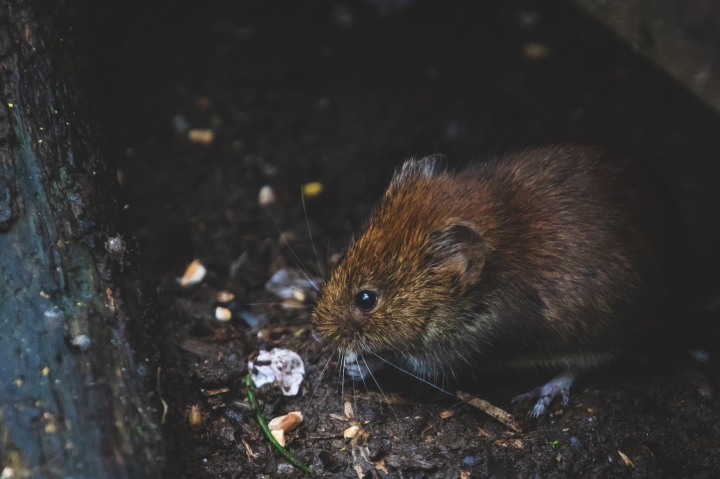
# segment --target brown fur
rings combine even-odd
[[[633,164],[599,150],[572,146],[558,146],[521,151],[456,172],[438,171],[433,158],[406,162],[396,175],[361,236],[353,242],[320,294],[313,318],[321,339],[343,351],[403,355],[416,372],[428,375],[466,363],[476,367],[521,366],[562,366],[585,367],[599,364],[618,355],[659,311],[658,292],[664,281],[659,261],[665,250],[667,233],[653,187],[646,174]],[[354,295],[362,289],[375,289],[379,295],[378,305],[366,313],[355,306]]]

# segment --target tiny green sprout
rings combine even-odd
[[[553,448],[560,443],[559,442],[558,440],[555,440],[550,443],[550,444]]]
[[[346,451],[347,448],[344,446],[339,450],[342,452]]]

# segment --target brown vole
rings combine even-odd
[[[434,158],[408,161],[399,169],[360,237],[354,240],[319,295],[313,318],[319,338],[346,354],[401,360],[414,373],[427,377],[464,368],[548,368],[560,373],[553,381],[525,396],[539,399],[532,413],[541,415],[555,395],[567,403],[570,385],[579,371],[605,363],[619,356],[660,313],[668,232],[657,192],[647,174],[635,164],[600,150],[575,146],[557,146],[526,150],[472,166],[460,172],[443,171]]]

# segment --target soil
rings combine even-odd
[[[266,386],[256,392],[267,419],[300,409],[306,420],[288,435],[287,448],[311,466],[318,477],[657,478],[720,478],[720,403],[713,391],[720,387],[718,314],[687,314],[679,320],[695,319],[687,340],[673,342],[658,359],[630,362],[588,375],[574,387],[569,406],[554,405],[550,415],[534,421],[526,416],[529,405],[510,405],[510,399],[551,378],[552,372],[477,379],[456,385],[513,414],[524,430],[518,433],[484,413],[395,370],[379,370],[376,383],[356,384],[338,374],[337,357],[311,339],[311,300],[290,304],[263,290],[268,277],[285,266],[323,277],[353,232],[357,231],[387,184],[394,168],[407,157],[443,153],[451,167],[527,145],[568,140],[610,144],[649,162],[677,196],[687,232],[686,254],[696,280],[718,265],[718,192],[711,188],[711,166],[720,152],[720,117],[571,4],[560,1],[409,2],[369,1],[240,2],[228,1],[138,4],[126,20],[114,53],[98,62],[105,68],[109,135],[130,223],[159,296],[164,331],[161,393],[168,406],[165,422],[167,477],[198,478],[302,477],[269,445],[248,405],[244,382],[248,360],[262,349],[286,348],[300,353],[308,374],[297,396],[283,396],[278,387]],[[181,288],[175,280],[195,258],[209,271],[201,285]],[[233,292],[230,322],[215,319],[219,291]],[[278,200],[268,208],[258,206],[258,193],[265,184],[274,187]],[[323,191],[301,203],[301,184],[321,182]],[[211,129],[212,142],[190,141],[187,129]],[[363,431],[353,440],[343,439],[343,431],[354,423]],[[708,351],[709,362],[695,361],[685,349]],[[699,280],[711,292],[714,283]]]

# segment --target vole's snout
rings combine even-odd
[[[321,318],[316,316],[314,319],[315,327],[313,334],[314,338],[322,343],[332,345],[341,350],[354,350],[355,346],[363,337],[363,330],[360,324],[351,319],[339,317],[327,318]]]

